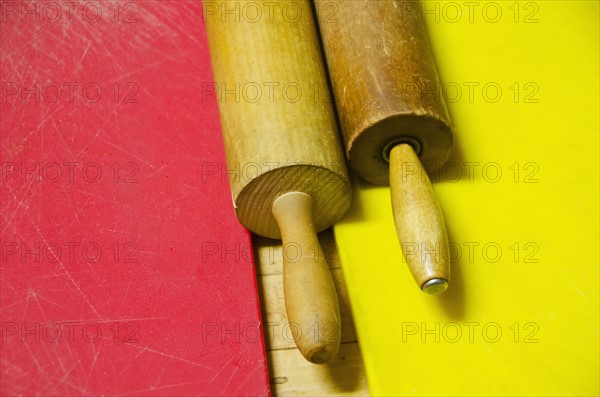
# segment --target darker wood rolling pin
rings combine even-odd
[[[255,18],[257,14],[240,15],[249,2],[228,0],[210,2],[211,7],[205,15],[226,153],[228,170],[238,170],[229,177],[236,214],[241,223],[257,235],[284,240],[284,291],[287,315],[295,341],[300,351],[310,361],[320,364],[329,360],[337,353],[341,336],[339,307],[334,285],[316,234],[341,218],[350,206],[351,193],[344,158],[329,94],[314,21],[309,0],[277,2],[277,12]]]
[[[327,8],[317,5],[317,10],[330,10],[318,13],[318,20],[344,139],[346,155],[352,168],[364,179],[375,184],[390,184],[396,227],[411,273],[422,290],[434,294],[446,291],[449,279],[448,240],[444,219],[426,171],[436,169],[446,161],[453,146],[453,134],[446,105],[441,97],[435,94],[438,84],[438,78],[424,25],[419,12],[421,4],[417,1],[363,1],[327,0]],[[331,18],[331,10],[335,10],[335,19]]]

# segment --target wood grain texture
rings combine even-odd
[[[282,261],[284,248],[280,241],[263,237],[257,235],[253,235],[253,243],[256,248],[254,251],[256,267],[258,275],[262,276],[269,275],[280,275],[283,271],[283,263]],[[327,264],[332,271],[341,267],[340,261],[338,253],[338,248],[330,228],[318,234],[319,242],[325,256]]]
[[[453,137],[448,113],[443,99],[439,94],[439,81],[422,19],[419,12],[420,3],[416,0],[392,0],[380,1],[358,0],[321,0],[316,2],[320,29],[345,144],[346,155],[352,168],[363,178],[372,183],[384,185],[389,183],[388,164],[384,157],[384,148],[392,142],[409,138],[417,141],[421,149],[419,155],[426,169],[434,170],[446,161],[453,146]],[[324,10],[336,10],[334,17]],[[327,3],[326,7],[318,4]]]
[[[287,13],[277,13],[250,19],[240,13],[248,3],[243,1],[219,1],[211,3],[221,12],[207,16],[206,23],[227,159],[233,200],[237,216],[242,224],[257,234],[273,238],[283,237],[286,246],[297,246],[300,258],[294,263],[286,259],[284,273],[287,314],[293,327],[296,344],[307,359],[316,363],[326,362],[334,356],[339,346],[340,330],[339,309],[331,277],[316,237],[316,232],[330,226],[349,209],[351,192],[330,99],[310,4],[307,0],[278,2],[280,9],[293,8],[297,11],[293,18]]]
[[[264,308],[263,317],[267,318],[269,323],[265,323],[265,334],[266,346],[268,350],[289,349],[297,349],[293,338],[292,331],[289,327],[289,323],[286,310],[284,297],[283,278],[281,272],[280,274],[266,275],[260,276],[262,289],[261,294],[261,301],[269,303]],[[343,281],[343,275],[340,269],[334,269],[331,273],[338,297],[339,301],[340,315],[342,327],[341,340],[342,344],[347,343],[356,342],[356,336],[352,321],[352,315],[349,302],[348,294]]]
[[[293,350],[274,350],[267,353],[270,366],[271,378],[271,391],[276,396],[368,396],[369,394],[360,351],[357,343],[350,343],[340,345],[340,350],[335,359],[323,366],[312,365],[306,361]]]
[[[273,204],[273,213],[281,230],[283,246],[290,248],[295,252],[283,254],[283,279],[286,310],[293,337],[301,353],[311,362],[321,364],[331,360],[338,350],[340,342],[340,317],[338,301],[333,281],[313,225],[313,199],[305,193],[291,192],[278,197]]]
[[[450,259],[448,238],[443,214],[428,177],[412,147],[406,144],[397,145],[391,150],[390,159],[390,187],[394,217],[396,228],[408,266],[417,284],[422,288],[429,281],[434,280],[445,281],[445,284],[437,284],[426,291],[435,294],[444,292],[448,285],[450,274]]]
[[[335,358],[324,365],[313,365],[304,359],[295,346],[288,323],[283,296],[283,248],[281,242],[253,235],[253,252],[255,258],[264,331],[272,394],[276,396],[369,396],[364,366],[354,327],[352,314],[343,275],[340,266],[340,261],[331,229],[327,229],[317,236],[330,266],[334,283],[339,299],[342,328],[342,338],[340,348]]]
[[[252,231],[265,237],[280,238],[280,232],[271,211],[273,201],[282,194],[295,191],[307,193],[315,200],[315,230],[321,231],[340,219],[349,207],[351,191],[330,98],[310,3],[306,0],[277,2],[278,10],[289,8],[298,11],[293,18],[282,12],[272,13],[272,19],[266,15],[254,20],[220,12],[206,16],[206,22],[225,146],[234,206],[240,222]],[[245,1],[217,1],[213,4],[220,10],[234,10],[245,5]]]

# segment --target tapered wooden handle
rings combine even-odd
[[[415,281],[423,291],[432,294],[438,294],[444,292],[448,286],[450,271],[449,250],[447,233],[443,215],[427,174],[411,145],[405,144],[399,144],[392,148],[390,155],[390,183],[392,203],[396,228],[402,247],[403,252]]]
[[[312,197],[299,191],[280,195],[273,203],[272,211],[280,229],[283,242],[283,271],[285,304],[291,331],[299,350],[307,360],[318,364],[327,362],[335,356],[339,348],[341,329],[338,301],[332,277],[319,244],[313,224]]]

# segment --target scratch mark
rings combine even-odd
[[[226,384],[224,388],[223,386],[223,391],[227,390],[228,387],[238,370],[239,368],[237,365],[234,370],[231,373],[229,379]]]
[[[85,383],[83,387],[85,389],[87,389],[92,373],[95,368],[96,363],[99,355],[100,353],[100,344],[98,350],[96,350],[93,343],[91,344],[92,350],[94,355],[93,360],[90,366],[90,369],[87,375]]]
[[[87,40],[87,45],[81,58],[77,64],[73,72],[73,74],[74,74],[78,73],[81,68],[82,64],[83,61],[88,52],[89,49],[91,45],[91,41]]]
[[[162,389],[171,388],[182,386],[194,385],[204,383],[202,382],[197,381],[195,382],[188,382],[172,384],[165,385],[159,386],[151,386],[147,388],[141,389],[136,390],[120,394],[123,395],[127,395],[136,394],[148,391],[153,391]]]
[[[152,349],[147,346],[143,347],[143,348],[133,344],[129,344],[129,346],[142,350],[142,352],[147,351],[153,353],[179,361],[192,365],[203,368],[207,369],[211,369],[211,368],[202,364],[189,360],[185,359],[181,357],[174,356],[161,351]]]
[[[211,378],[210,383],[213,383],[215,380],[223,370],[223,369],[229,365],[234,358],[235,357],[231,357],[221,368],[215,375]]]
[[[60,259],[57,257],[55,252],[51,251],[55,259],[67,276],[69,280],[74,287],[88,305],[94,314],[99,318],[102,318],[98,312],[93,304],[89,300],[85,294],[84,294],[79,285],[75,280],[70,272],[66,268]],[[31,218],[27,212],[26,214],[31,222],[39,236],[43,240],[46,245],[48,245],[48,242],[44,235],[41,232],[38,226]]]
[[[150,168],[155,169],[155,166],[150,163],[144,159],[130,152],[108,140],[101,138],[100,137],[101,140],[110,146],[111,146],[129,155],[143,163],[149,166]]]

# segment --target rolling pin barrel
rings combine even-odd
[[[449,267],[447,251],[448,243],[443,217],[426,173],[438,169],[448,158],[453,146],[453,136],[448,111],[440,93],[439,80],[421,14],[419,0],[358,1],[326,0],[327,7],[320,6],[324,1],[317,1],[316,6],[319,24],[345,145],[345,152],[351,166],[360,176],[371,183],[383,185],[390,183],[397,231],[403,245],[417,243],[418,253],[406,258],[412,273],[420,287],[426,292],[438,293],[446,289],[449,275]],[[437,255],[421,255],[426,252],[437,252]]]
[[[215,90],[220,113],[234,207],[239,221],[254,233],[271,238],[283,238],[284,248],[284,271],[284,289],[288,319],[293,328],[295,341],[303,355],[312,362],[321,363],[333,358],[339,346],[340,326],[339,310],[333,282],[315,233],[325,229],[341,218],[350,206],[351,191],[330,98],[310,3],[294,0],[278,4],[277,10],[294,8],[294,13],[266,12],[259,17],[235,14],[246,4],[242,1],[211,1],[210,15],[205,15],[215,79]],[[321,337],[330,333],[332,323],[337,327],[337,337],[325,340]]]

